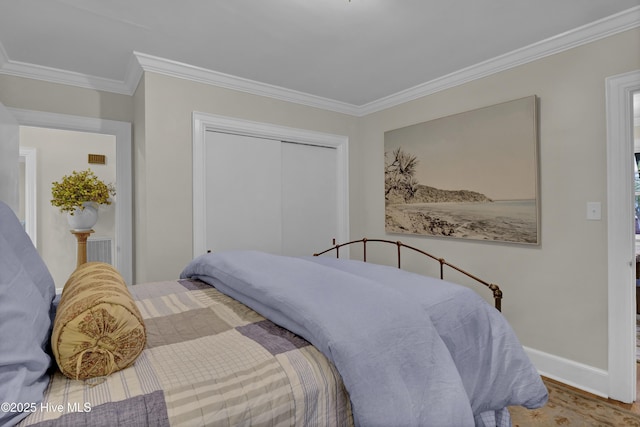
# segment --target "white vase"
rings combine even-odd
[[[68,223],[72,230],[77,231],[84,231],[91,230],[93,226],[97,223],[98,217],[98,205],[93,202],[85,202],[83,205],[84,209],[76,208],[73,214],[69,213],[67,215]]]

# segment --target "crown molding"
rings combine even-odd
[[[151,72],[253,94],[317,108],[360,117],[383,110],[462,84],[503,71],[640,26],[640,5],[627,10],[480,63],[362,105],[355,105],[210,70],[137,52],[133,52],[122,81],[109,79],[47,67],[10,60],[0,42],[0,73],[97,90],[129,95],[133,95],[144,72]]]
[[[354,105],[297,91],[219,72],[167,59],[157,57],[138,52],[133,53],[144,72],[151,72],[184,79],[248,93],[272,98],[322,109],[353,115],[357,115],[358,107]]]
[[[134,93],[121,81],[83,74],[55,68],[15,61],[9,59],[4,48],[0,42],[0,74],[8,75],[62,84],[84,88],[129,95]]]
[[[640,26],[640,5],[630,9],[558,35],[474,65],[402,91],[363,105],[359,107],[359,115],[362,116],[386,109],[447,89],[531,62],[549,56],[629,30]]]
[[[128,94],[133,95],[135,92],[144,73],[143,69],[140,65],[134,53],[130,58],[125,75],[125,79],[123,83],[125,87]]]

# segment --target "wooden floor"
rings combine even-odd
[[[545,381],[554,382],[570,388],[580,394],[604,401],[622,408],[640,415],[640,399],[636,399],[635,403],[629,404],[624,403],[611,399],[606,399],[601,397],[567,385],[545,377]],[[637,363],[636,368],[636,379],[637,389],[640,393],[640,363]]]

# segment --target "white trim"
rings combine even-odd
[[[348,137],[344,136],[286,127],[265,123],[255,122],[193,111],[193,252],[192,256],[195,257],[206,252],[206,208],[205,197],[206,193],[205,182],[205,136],[207,131],[224,132],[255,137],[301,143],[335,148],[337,152],[337,196],[338,232],[336,238],[338,242],[346,242],[349,236],[349,201],[348,186],[349,180]],[[327,241],[327,247],[331,245]]]
[[[123,276],[127,284],[133,284],[133,278],[132,205],[132,156],[131,123],[85,117],[10,108],[10,110],[20,125],[40,127],[114,135],[116,139],[116,189],[117,199],[115,216],[116,220],[115,234],[116,238],[116,247],[115,266]]]
[[[123,81],[114,80],[60,69],[16,61],[5,58],[4,63],[0,62],[0,74],[4,74],[62,84],[84,88],[129,95],[133,94]]]
[[[19,147],[19,156],[24,158],[25,168],[25,218],[25,230],[31,239],[37,249],[37,162],[37,149],[29,147]]]
[[[359,108],[355,105],[301,92],[286,88],[222,73],[191,65],[138,52],[133,52],[144,72],[152,72],[178,78],[257,95],[336,112],[352,115],[359,115]]]
[[[2,44],[0,42],[0,74],[8,75],[39,80],[90,89],[128,95],[133,95],[142,76],[143,71],[135,59],[133,54],[127,68],[124,81],[94,76],[51,67],[11,60],[8,56]]]
[[[362,116],[383,110],[398,105],[450,88],[531,62],[555,54],[640,26],[640,5],[630,9],[558,35],[463,69],[366,104],[359,107],[359,115]]]
[[[609,346],[608,350],[609,396],[614,399],[629,403],[636,399],[636,384],[635,267],[635,249],[634,217],[633,154],[634,150],[633,131],[632,92],[640,89],[640,70],[606,78],[607,167],[607,204],[608,218],[607,225],[608,247],[608,328]]]
[[[533,364],[541,375],[605,398],[608,398],[609,380],[609,376],[606,371],[547,353],[524,346],[525,351]]]
[[[0,43],[0,74],[5,74],[65,84],[103,91],[133,95],[144,71],[148,71],[281,100],[322,109],[361,117],[462,84],[604,38],[640,26],[640,5],[621,12],[544,40],[499,56],[416,86],[362,105],[354,105],[252,80],[242,78],[138,52],[133,52],[123,81],[108,79],[10,60]]]

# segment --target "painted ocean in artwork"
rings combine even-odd
[[[535,199],[529,200],[509,200],[466,202],[410,203],[386,205],[386,231],[392,233],[404,233],[486,240],[522,243],[537,243],[537,211]]]
[[[538,179],[537,96],[530,96],[386,131],[384,138],[384,176],[385,232],[526,244],[540,244]]]

